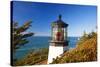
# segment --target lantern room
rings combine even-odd
[[[60,42],[68,40],[67,39],[67,28],[68,24],[67,24],[63,21],[62,20],[62,16],[60,14],[59,17],[57,21],[53,22],[52,23],[52,30],[51,34],[52,38],[52,42]]]

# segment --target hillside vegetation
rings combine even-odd
[[[59,59],[57,56],[57,58],[53,60],[52,64],[65,63],[78,62],[83,62],[96,61],[97,59],[97,34],[95,32],[91,32],[93,33],[83,35],[80,39],[78,43],[77,44],[76,48],[72,49],[68,51],[67,51],[63,54],[62,55]]]
[[[28,55],[27,55],[23,58],[16,61],[15,60],[14,66],[19,66],[30,65],[34,65],[39,64],[37,65],[43,64],[47,64],[48,50],[47,48],[42,48],[37,51],[34,51],[34,50],[28,53]]]

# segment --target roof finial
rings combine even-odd
[[[61,20],[61,16],[62,17],[60,13],[59,18],[59,20]]]

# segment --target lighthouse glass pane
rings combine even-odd
[[[64,28],[64,40],[68,39],[67,38],[67,31],[66,30],[68,29]]]
[[[64,41],[65,35],[64,37],[65,32],[64,29],[66,28],[62,28],[62,33],[63,39]]]
[[[54,33],[55,40],[59,41],[63,41],[64,39],[64,28],[56,28],[56,31]]]
[[[53,37],[53,40],[56,40],[56,34],[58,30],[55,26],[53,29],[53,35],[52,33]]]
[[[64,30],[62,28],[58,28],[58,32],[62,32]]]

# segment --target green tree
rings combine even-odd
[[[31,26],[32,21],[27,21],[29,22],[25,22],[22,26],[18,26],[18,23],[17,22],[13,22],[13,25],[12,30],[13,28],[12,33],[12,46],[13,52],[17,49],[29,42],[27,39],[27,37],[29,37],[33,35],[34,33],[31,32],[25,33],[27,29],[29,29]]]

